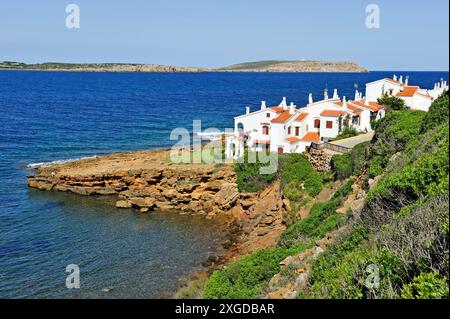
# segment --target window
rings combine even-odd
[[[268,126],[264,126],[262,127],[263,135],[269,135],[269,127]]]
[[[266,117],[269,118],[270,118],[270,113],[266,113]]]
[[[288,129],[288,135],[292,134],[291,133],[291,126],[289,126]]]
[[[320,119],[315,119],[314,122],[314,128],[320,128]]]
[[[326,121],[326,128],[328,129],[332,129],[333,127],[333,122],[331,121]]]
[[[295,136],[297,136],[298,138],[299,134],[299,127],[295,127]]]

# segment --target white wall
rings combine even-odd
[[[336,137],[339,133],[339,118],[337,117],[324,117],[324,115],[321,119],[320,130],[320,134],[321,138],[327,138],[332,139]],[[326,123],[327,121],[331,121],[333,125],[331,129],[326,128]]]
[[[381,97],[391,89],[393,90],[392,94],[394,95],[400,91],[402,87],[401,85],[397,84],[394,83],[383,79],[383,80],[378,81],[366,84],[366,97],[369,101],[374,102],[378,101],[376,100]]]

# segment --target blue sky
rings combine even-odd
[[[32,2],[27,0],[1,0],[0,5],[0,60],[13,60],[31,63],[50,61],[71,62],[114,62],[147,63],[210,67],[217,67],[240,62],[270,59],[310,59],[336,61],[355,61],[372,70],[449,70],[449,4],[447,0],[408,1],[404,0],[347,0],[343,1],[321,0],[306,1],[296,0],[267,1],[263,0],[131,0],[127,1],[85,0],[41,0]],[[79,4],[81,12],[81,28],[77,30],[65,28],[65,6],[71,3]],[[381,29],[368,29],[365,25],[366,14],[365,9],[371,2],[380,7]]]

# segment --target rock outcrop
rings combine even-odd
[[[216,169],[210,166],[186,167],[170,166],[159,169],[145,169],[108,173],[99,173],[92,175],[65,175],[52,170],[53,168],[40,169],[38,174],[28,177],[28,186],[44,190],[52,190],[76,193],[82,195],[117,195],[116,208],[137,208],[143,213],[156,208],[165,210],[174,209],[184,213],[214,216],[219,213],[229,211],[240,197],[235,180],[235,174],[231,166],[223,166]]]
[[[308,159],[309,161],[312,165],[314,169],[320,172],[323,172],[331,170],[331,162],[332,154],[324,151],[325,150],[319,150],[312,148],[310,148],[308,153],[307,154]]]

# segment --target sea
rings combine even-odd
[[[114,199],[108,196],[86,197],[68,193],[46,192],[28,188],[26,177],[33,172],[33,168],[47,163],[65,161],[117,152],[144,150],[169,147],[178,141],[170,139],[171,131],[176,128],[192,129],[194,120],[201,120],[202,129],[215,128],[222,130],[233,127],[233,117],[245,113],[246,106],[256,111],[264,99],[270,107],[278,105],[283,97],[301,107],[307,103],[308,94],[312,93],[315,100],[323,98],[324,90],[331,96],[335,88],[339,95],[353,100],[355,87],[364,92],[365,83],[395,74],[409,77],[409,84],[430,88],[441,79],[448,80],[448,72],[375,71],[366,73],[170,73],[97,73],[18,71],[0,71],[0,298],[171,298],[187,275],[202,270],[201,262],[218,249],[224,229],[220,222],[176,213],[153,213],[144,215],[131,210],[119,210],[114,207]],[[72,274],[72,264],[79,268],[79,288],[66,284]]]

